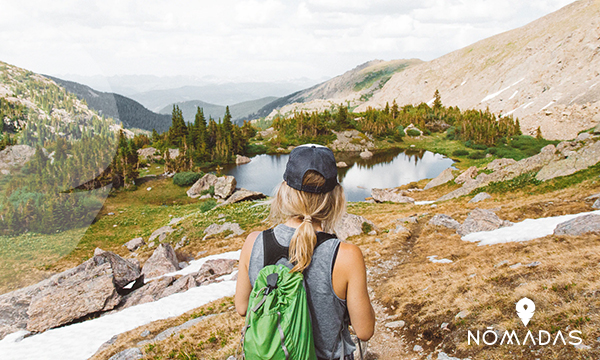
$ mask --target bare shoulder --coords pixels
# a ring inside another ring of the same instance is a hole
[[[359,264],[364,264],[364,260],[362,252],[358,246],[350,243],[342,242],[341,241],[336,262],[345,267],[350,268],[356,267]]]

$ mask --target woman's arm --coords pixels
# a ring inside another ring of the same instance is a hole
[[[252,290],[252,286],[249,279],[248,270],[253,245],[260,232],[251,232],[248,236],[243,246],[241,251],[238,269],[238,274],[236,286],[235,301],[235,306],[238,313],[242,316],[246,315],[250,295]]]
[[[355,245],[347,243],[341,243],[339,249],[337,258],[334,267],[333,276],[336,280],[334,284],[334,289],[339,296],[343,294],[343,285],[345,284],[345,296],[352,326],[360,340],[367,341],[372,337],[374,331],[375,321],[375,314],[370,301],[367,288],[366,269],[363,256],[359,247]],[[338,289],[342,290],[338,293]]]

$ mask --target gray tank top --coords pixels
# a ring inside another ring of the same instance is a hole
[[[341,350],[341,342],[336,343],[342,323],[347,321],[347,310],[346,301],[339,298],[334,292],[332,282],[332,273],[334,257],[341,241],[335,238],[326,241],[315,249],[310,265],[304,271],[307,298],[311,316],[316,354],[319,358],[329,359],[333,350],[333,359],[339,359]],[[264,263],[263,238],[261,231],[254,243],[249,264],[249,279],[253,286]],[[274,234],[277,242],[283,246],[288,246],[296,229],[280,223],[274,229]],[[345,356],[354,353],[355,345],[351,338],[347,324],[342,331],[342,340],[345,344]],[[276,264],[282,264],[292,269],[292,264],[286,259],[280,259]]]

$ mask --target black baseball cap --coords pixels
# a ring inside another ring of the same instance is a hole
[[[297,147],[292,150],[289,157],[283,177],[287,185],[297,190],[315,193],[326,193],[334,189],[338,183],[337,178],[337,170],[336,161],[333,152],[325,146],[313,144],[305,144]],[[325,178],[325,183],[321,186],[317,186],[303,185],[303,180],[306,172],[310,170],[316,171]]]

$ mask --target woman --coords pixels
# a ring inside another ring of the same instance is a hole
[[[345,210],[345,199],[343,189],[337,181],[337,167],[332,151],[322,146],[310,144],[297,147],[291,152],[284,175],[284,180],[279,186],[271,203],[269,219],[277,225],[272,231],[279,246],[289,247],[288,259],[280,259],[276,264],[284,264],[293,270],[303,272],[311,317],[316,354],[319,359],[340,358],[342,348],[346,359],[353,359],[354,345],[346,325],[350,322],[359,339],[366,341],[373,335],[375,318],[367,290],[365,265],[362,253],[356,245],[342,242],[336,238],[326,241],[315,248],[318,232],[331,232]],[[252,287],[264,262],[263,233],[254,231],[247,238],[241,252],[235,299],[235,306],[240,315],[245,316]]]

